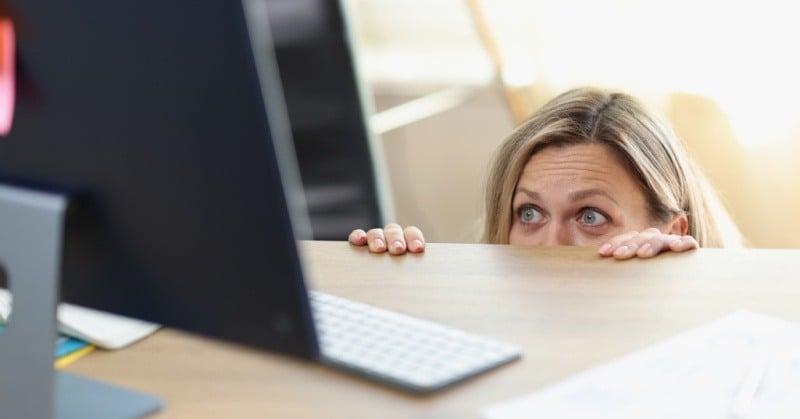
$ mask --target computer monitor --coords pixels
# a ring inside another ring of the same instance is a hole
[[[144,0],[126,3],[103,0],[7,0],[13,13],[17,42],[17,79],[26,83],[18,89],[10,133],[0,138],[0,183],[64,194],[69,202],[65,224],[61,276],[61,300],[304,358],[315,359],[319,351],[294,236],[310,238],[291,140],[263,0]],[[12,291],[16,279],[11,273]]]
[[[353,43],[349,32],[347,2],[333,0],[268,0],[269,21],[296,153],[314,238],[320,240],[343,240],[355,226],[379,226],[393,219],[390,188],[380,140],[369,132],[364,116],[371,104],[368,86],[360,84],[355,58],[357,44]]]
[[[303,195],[296,175],[285,113],[264,15],[250,16],[259,26],[248,26],[241,2],[228,0],[139,1],[125,5],[105,0],[23,0],[10,2],[17,16],[19,69],[31,88],[18,96],[11,133],[0,140],[0,180],[61,187],[70,193],[71,210],[66,223],[62,284],[62,300],[308,358],[316,357],[316,344],[308,308],[296,304],[306,296],[295,246],[286,245],[293,233],[290,216],[306,226],[301,205],[290,210],[283,198],[286,182],[289,194]]]

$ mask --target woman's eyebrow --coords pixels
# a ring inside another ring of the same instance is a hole
[[[616,204],[619,205],[617,201],[611,194],[606,191],[602,189],[593,188],[589,189],[581,190],[570,193],[568,197],[570,201],[574,202],[582,200],[591,197],[599,195],[607,198]]]
[[[571,192],[568,196],[569,201],[574,202],[589,198],[595,196],[603,196],[610,200],[615,204],[619,205],[618,201],[608,192],[602,189],[596,188],[590,188],[592,189],[587,189]],[[536,201],[541,201],[541,196],[538,192],[532,191],[523,187],[518,187],[516,191],[515,195],[521,193],[525,195],[530,199]]]
[[[541,197],[539,193],[535,192],[523,187],[518,187],[515,193],[515,195],[521,193],[525,194],[526,195],[532,200],[536,201],[540,201]]]

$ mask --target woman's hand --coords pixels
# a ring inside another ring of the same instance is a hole
[[[629,259],[634,257],[645,258],[651,258],[664,251],[683,252],[698,248],[698,242],[691,236],[686,235],[682,236],[673,234],[664,233],[655,228],[650,228],[642,232],[638,232],[634,231],[616,236],[600,247],[598,252],[601,256],[610,257],[621,260]]]
[[[414,253],[420,253],[424,251],[425,244],[425,240],[421,231],[417,227],[411,226],[404,228],[397,224],[391,223],[382,228],[374,228],[366,232],[361,229],[353,230],[350,234],[348,239],[351,244],[361,246],[367,245],[372,253],[382,253],[387,251],[393,255],[399,255],[407,252]]]

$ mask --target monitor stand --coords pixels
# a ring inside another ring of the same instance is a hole
[[[58,300],[65,211],[68,200],[64,195],[7,185],[0,182],[0,262],[7,275],[9,288],[13,293],[13,312],[4,331],[0,335],[0,417],[7,418],[64,419],[139,418],[160,410],[163,404],[159,398],[67,373],[54,371],[55,344],[57,335],[56,308]]]

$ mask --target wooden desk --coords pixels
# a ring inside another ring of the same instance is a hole
[[[430,244],[425,254],[396,257],[372,254],[342,242],[305,242],[304,247],[314,287],[333,294],[376,305],[519,344],[526,350],[523,359],[431,397],[414,397],[315,364],[206,339],[167,329],[128,349],[116,352],[96,352],[69,366],[67,370],[160,395],[166,400],[166,409],[156,418],[287,418],[291,417],[378,418],[476,418],[479,407],[530,392],[587,368],[645,346],[738,309],[748,309],[800,322],[800,250],[730,250],[704,249],[681,255],[664,254],[653,260],[619,262],[597,257],[593,249],[516,247],[486,245]]]

